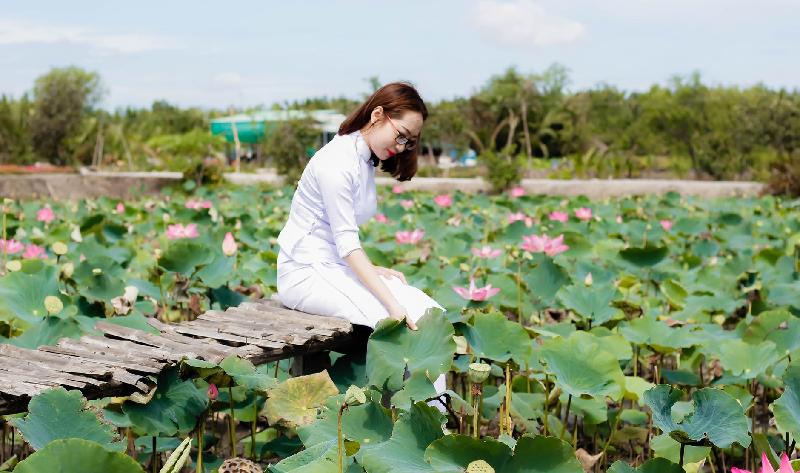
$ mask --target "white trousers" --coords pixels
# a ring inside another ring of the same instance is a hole
[[[388,311],[372,292],[364,286],[350,267],[342,264],[317,262],[310,264],[302,264],[291,260],[285,252],[281,251],[278,258],[278,271],[277,278],[278,296],[282,304],[291,309],[313,314],[345,318],[354,324],[369,326],[374,329],[377,322],[389,316]],[[393,277],[388,278],[381,275],[382,279],[397,301],[405,307],[411,320],[417,322],[429,308],[434,307],[444,310],[442,306],[418,288],[403,283],[399,278]],[[442,394],[446,389],[446,375],[441,375],[433,383],[437,393]],[[433,401],[429,403],[444,411],[440,403]]]

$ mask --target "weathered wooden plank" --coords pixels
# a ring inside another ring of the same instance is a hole
[[[208,360],[213,359],[224,359],[227,353],[216,348],[212,344],[206,343],[207,344],[200,343],[195,339],[186,338],[186,343],[180,342],[164,337],[155,335],[138,330],[113,324],[99,322],[95,327],[107,334],[140,344],[144,344],[170,351],[174,355],[183,354],[195,356],[186,356],[189,358],[199,358]],[[173,361],[179,361],[179,358]]]
[[[69,339],[63,339],[58,342],[58,346],[78,350],[82,350],[91,353],[96,353],[100,355],[109,357],[113,356],[115,359],[122,360],[139,365],[147,365],[159,370],[169,361],[172,355],[169,351],[152,347],[140,345],[125,341],[108,339],[104,337],[82,336],[79,340]]]
[[[265,340],[273,340],[279,343],[292,343],[296,344],[301,343],[306,340],[330,337],[333,333],[318,334],[311,331],[295,330],[290,327],[280,325],[264,324],[259,321],[248,320],[240,314],[214,314],[212,318],[199,318],[186,325],[189,326],[196,326],[223,331],[227,333],[240,334]],[[293,340],[299,340],[301,341],[287,342],[288,339]]]
[[[344,330],[348,332],[352,332],[352,324],[349,320],[339,317],[316,315],[290,309],[283,306],[280,302],[267,299],[260,299],[253,301],[247,301],[240,304],[237,308],[260,311],[266,314],[294,319],[321,328],[328,328],[334,330]]]
[[[86,359],[98,363],[103,363],[108,365],[121,368],[129,371],[153,374],[157,374],[161,372],[162,367],[153,367],[148,364],[142,363],[137,363],[115,359],[88,349],[78,349],[68,348],[61,346],[41,346],[37,350],[48,352],[72,356],[78,359]]]
[[[0,371],[5,372],[14,373],[27,376],[32,380],[43,378],[63,378],[75,383],[79,383],[81,388],[87,385],[101,386],[107,382],[92,378],[70,373],[50,369],[41,365],[25,360],[14,359],[0,365]]]

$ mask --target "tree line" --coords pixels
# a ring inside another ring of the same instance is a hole
[[[800,174],[800,91],[771,88],[761,84],[745,88],[705,84],[698,73],[672,77],[664,84],[653,85],[646,91],[630,92],[605,84],[578,91],[570,91],[568,70],[557,64],[539,73],[524,73],[513,67],[491,77],[469,96],[429,103],[430,115],[423,134],[423,152],[431,157],[442,151],[475,149],[479,161],[495,172],[519,172],[556,158],[568,175],[636,177],[661,169],[678,176],[715,179],[768,179],[777,172]],[[118,162],[139,168],[168,167],[174,161],[221,151],[225,142],[208,134],[208,120],[228,111],[176,107],[162,100],[147,108],[127,108],[109,111],[97,107],[103,91],[100,78],[96,73],[70,67],[54,69],[35,80],[32,91],[16,99],[3,95],[0,99],[0,163],[30,163],[38,160],[63,165],[90,164],[99,160]],[[318,109],[332,108],[348,114],[361,98],[318,97],[272,105],[276,108]],[[287,141],[303,150],[314,136],[302,130],[308,123],[278,128],[284,134],[298,133],[302,138]],[[265,149],[277,153],[286,152],[286,136],[266,138],[279,139],[284,146],[264,142]],[[373,88],[379,84],[376,78],[369,78]]]

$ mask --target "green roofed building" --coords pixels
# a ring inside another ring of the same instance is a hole
[[[291,110],[268,110],[245,114],[238,114],[210,120],[210,130],[213,135],[223,135],[229,143],[234,143],[234,124],[240,143],[255,144],[261,142],[267,134],[271,132],[280,122],[300,119],[311,118],[317,123],[320,131],[321,145],[325,144],[335,136],[340,125],[346,117],[333,110],[317,110],[313,111]]]

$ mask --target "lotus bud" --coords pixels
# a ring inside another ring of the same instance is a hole
[[[467,465],[466,472],[469,473],[495,473],[495,469],[489,464],[484,460],[474,460]]]
[[[56,296],[49,295],[45,297],[44,301],[44,305],[49,315],[55,315],[61,312],[64,307],[62,301]]]
[[[67,253],[68,249],[67,245],[62,242],[58,241],[60,242],[55,242],[51,247],[53,252],[57,255],[61,256]]]
[[[345,394],[344,401],[348,405],[358,405],[366,403],[366,395],[363,389],[353,385],[351,385],[347,390]]]
[[[82,242],[82,238],[79,226],[75,226],[70,234],[70,238],[75,242]]]
[[[70,278],[72,275],[74,271],[74,264],[71,262],[67,262],[61,266],[60,271],[66,278]]]
[[[472,383],[483,383],[489,376],[491,370],[491,366],[485,363],[471,363],[468,368],[469,378]]]
[[[593,277],[591,272],[588,272],[584,279],[584,285],[587,287],[591,287],[593,283]]]
[[[207,393],[209,400],[215,400],[218,398],[219,394],[218,388],[215,384],[211,383],[208,388]]]

